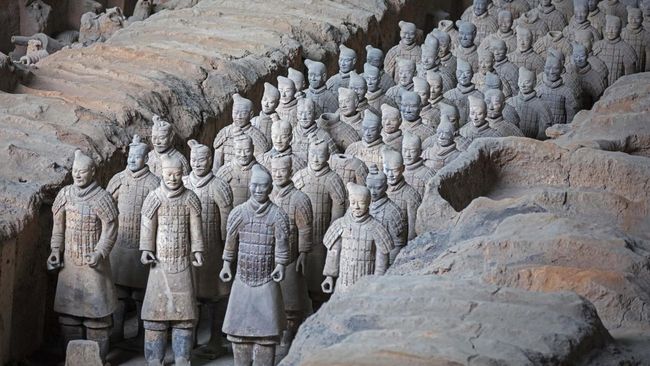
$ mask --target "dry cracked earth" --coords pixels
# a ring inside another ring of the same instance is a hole
[[[480,139],[431,181],[418,215],[418,236],[402,251],[385,277],[368,276],[345,294],[339,294],[305,322],[282,365],[650,365],[650,125],[647,118],[650,102],[650,73],[624,77],[611,86],[592,110],[579,113],[571,124],[548,131],[554,138],[544,142],[523,138]],[[82,148],[100,164],[101,184],[123,167],[125,150],[132,133],[149,134],[153,113],[171,119],[180,141],[192,137],[208,143],[228,121],[231,94],[237,91],[259,101],[263,84],[308,57],[327,61],[334,73],[336,44],[343,43],[360,51],[368,43],[387,48],[396,42],[396,23],[400,18],[419,19],[423,1],[305,1],[242,2],[203,0],[193,8],[162,12],[116,33],[108,42],[83,49],[63,50],[43,60],[28,81],[0,98],[0,244],[14,243],[12,293],[3,292],[1,304],[14,307],[4,328],[12,330],[8,340],[0,334],[0,360],[32,353],[41,342],[51,303],[33,296],[53,290],[44,268],[49,233],[48,210],[55,193],[68,182],[73,149]]]

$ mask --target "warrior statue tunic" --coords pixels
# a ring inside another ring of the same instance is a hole
[[[141,209],[147,195],[158,187],[160,183],[159,179],[146,166],[135,173],[127,169],[115,175],[110,181],[106,189],[116,201],[119,214],[119,223],[116,243],[110,255],[113,278],[115,284],[127,287],[142,289],[146,287],[149,268],[140,262],[141,253],[139,249],[141,221]]]
[[[219,273],[223,265],[222,259],[223,247],[223,241],[225,237],[227,219],[232,208],[233,196],[230,186],[222,179],[217,177],[210,171],[205,177],[198,177],[193,172],[183,179],[185,187],[195,193],[201,203],[201,217],[204,246],[203,256],[204,262],[201,267],[193,267],[193,276],[197,298],[216,300],[223,298],[229,294],[230,284],[219,280]]]
[[[94,182],[83,189],[72,185],[64,187],[58,194],[53,204],[54,227],[52,233],[51,246],[52,250],[63,251],[63,266],[59,273],[54,303],[54,312],[85,318],[101,318],[112,315],[117,305],[117,297],[112,278],[109,256],[115,242],[118,228],[118,212],[111,195]],[[99,253],[102,257],[95,268],[91,268],[88,264],[87,256],[95,252]]]
[[[324,239],[324,244],[328,249],[326,262],[323,275],[337,278],[335,290],[340,292],[345,291],[363,276],[376,274],[383,275],[388,267],[388,256],[393,246],[390,235],[382,224],[368,214],[358,218],[349,213],[335,221],[326,232]]]
[[[197,319],[196,299],[192,276],[191,253],[204,251],[201,214],[201,202],[195,193],[183,187],[173,190],[168,189],[163,183],[148,195],[143,205],[142,216],[140,250],[153,252],[157,260],[150,270],[142,311],[142,321],[161,322],[173,321],[177,322],[192,321]]]
[[[272,147],[268,143],[267,138],[260,130],[250,124],[242,128],[231,124],[220,130],[214,140],[213,145],[215,152],[221,152],[223,155],[223,161],[218,162],[216,160],[213,162],[214,168],[218,168],[226,164],[232,160],[234,155],[234,138],[237,132],[243,132],[243,134],[247,135],[252,139],[254,150],[254,156],[257,156],[269,150]]]
[[[281,264],[287,266],[291,260],[288,243],[289,221],[286,214],[277,206],[270,201],[260,204],[252,199],[235,208],[228,219],[226,241],[222,259],[231,263],[237,261],[237,266],[222,330],[232,342],[245,342],[254,339],[257,344],[276,344],[285,328],[286,320],[282,295],[280,285],[272,279],[271,275],[276,265]]]
[[[252,167],[259,164],[254,158],[248,165],[242,166],[237,161],[232,161],[221,167],[217,172],[216,176],[222,179],[230,186],[233,197],[233,208],[245,202],[249,198],[250,194],[249,185],[252,173]]]

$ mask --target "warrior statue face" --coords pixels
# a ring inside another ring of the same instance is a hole
[[[280,158],[272,159],[271,164],[271,172],[274,185],[281,187],[283,187],[291,182],[291,178],[293,174],[292,166],[290,157],[284,157]]]
[[[504,106],[504,99],[503,94],[496,93],[486,96],[485,100],[487,107],[487,117],[494,119],[502,116],[502,110]]]
[[[480,16],[486,13],[487,12],[488,2],[487,0],[474,0],[473,5],[474,13],[476,16]]]
[[[600,0],[587,0],[587,3],[589,12],[593,12],[594,11],[598,8],[598,3],[599,5]]]
[[[398,80],[400,85],[404,87],[409,86],[412,82],[412,80],[415,75],[415,64],[411,62],[404,62],[400,64],[398,70]]]
[[[351,79],[349,85],[349,89],[350,89],[355,92],[356,95],[358,100],[362,100],[364,99],[367,92],[367,89],[366,82],[363,78],[359,77],[357,78]]]
[[[387,184],[394,185],[400,182],[403,176],[404,169],[404,165],[400,158],[399,160],[393,159],[387,159],[389,160],[384,159],[384,172],[387,178]]]
[[[620,20],[617,20],[613,21],[606,21],[605,29],[604,30],[604,34],[607,39],[611,41],[615,40],[620,36],[621,30],[621,24]]]
[[[130,148],[127,160],[127,167],[130,171],[135,172],[140,170],[145,167],[147,160],[147,154],[146,149],[137,147],[135,148]]]
[[[493,70],[494,62],[494,57],[492,53],[488,52],[480,52],[479,55],[479,71],[484,75]]]
[[[382,125],[384,132],[385,132],[389,134],[393,133],[399,130],[401,125],[401,121],[400,116],[396,113],[394,114],[383,114],[382,117]]]
[[[318,67],[313,67],[308,70],[308,78],[309,86],[313,89],[317,89],[321,87],[325,84],[326,80],[326,72],[324,68]]]
[[[441,114],[445,114],[444,115],[453,126],[458,126],[460,115],[459,117],[459,112],[456,107],[452,106],[448,107],[450,108],[445,108],[443,113],[443,110],[441,110]]]
[[[427,70],[432,69],[436,65],[438,58],[438,50],[439,46],[436,38],[433,38],[433,41],[431,45],[427,45],[422,47],[422,53],[420,62],[423,68]]]
[[[400,111],[402,119],[411,122],[418,120],[420,112],[421,105],[419,95],[413,92],[403,93],[402,99],[400,105]]]
[[[236,139],[233,148],[234,158],[237,163],[242,166],[245,166],[251,163],[254,157],[254,148],[252,142],[252,140],[248,139]]]
[[[379,69],[383,69],[383,58],[381,54],[377,52],[370,52],[367,54],[366,61],[367,63]]]
[[[527,30],[518,31],[517,36],[517,46],[519,51],[521,52],[525,52],[532,48],[532,33]]]
[[[555,57],[548,56],[545,63],[544,72],[546,77],[548,81],[554,82],[560,79],[562,74],[563,68],[562,62]]]
[[[424,80],[420,81],[419,80],[416,84],[414,81],[414,86],[413,91],[419,95],[420,99],[421,107],[427,106],[430,95],[430,89],[428,83],[424,82]]]
[[[340,113],[347,117],[351,116],[357,113],[358,101],[355,93],[339,93],[339,97],[338,97]]]
[[[427,80],[430,86],[429,90],[430,94],[430,98],[434,99],[442,95],[443,91],[443,83],[441,78],[430,78]]]
[[[279,103],[279,98],[275,95],[270,95],[266,93],[264,93],[261,102],[262,111],[266,114],[268,115],[274,112],[276,109]]]
[[[533,73],[529,73],[525,74],[520,72],[518,80],[518,86],[519,88],[521,93],[525,94],[529,94],[533,92],[535,87],[535,81],[536,83],[535,77]]]
[[[368,92],[376,92],[380,87],[380,78],[379,73],[377,68],[373,69],[375,70],[364,70],[364,72],[363,76],[366,81],[367,87]]]
[[[341,54],[338,60],[339,70],[344,73],[348,73],[353,70],[354,67],[356,63],[356,58],[354,57],[350,57],[350,55],[345,55]]]
[[[354,217],[360,218],[368,214],[369,207],[370,203],[370,197],[366,194],[359,192],[355,192],[353,191],[350,195],[349,199],[350,201],[350,211]]]
[[[586,21],[587,21],[588,17],[589,11],[586,5],[582,4],[576,4],[574,7],[574,17],[577,23],[580,24]]]
[[[474,41],[476,34],[476,28],[470,23],[465,22],[461,25],[459,29],[459,42],[462,47],[467,48],[474,46]]]
[[[362,125],[362,137],[363,141],[367,143],[371,143],[381,138],[381,124],[379,119],[372,119],[364,118]]]
[[[643,17],[642,13],[638,11],[636,12],[632,12],[628,11],[628,18],[627,16],[629,27],[632,29],[639,29],[642,25],[643,21]]]
[[[456,74],[457,80],[459,85],[464,86],[469,86],[471,83],[474,74],[472,69],[473,68],[470,67],[466,68],[458,68],[456,72]]]
[[[378,173],[380,174],[369,175],[366,180],[366,187],[369,189],[372,201],[376,201],[384,197],[386,193],[388,187],[386,178],[383,173]]]
[[[163,153],[167,151],[172,145],[172,134],[171,130],[161,129],[155,129],[155,127],[152,131],[152,142],[154,149],[157,153]]]
[[[164,183],[167,188],[171,190],[175,190],[179,188],[183,185],[182,177],[183,173],[182,167],[175,166],[171,167],[162,167],[162,178]]]
[[[211,154],[191,152],[190,157],[190,165],[194,174],[199,177],[202,177],[206,175],[211,171],[212,165],[212,158]]]
[[[72,170],[72,176],[74,185],[80,188],[83,188],[89,185],[93,181],[95,173],[95,167],[91,164],[83,160],[79,161],[76,158],[73,163]]]
[[[640,9],[642,10],[644,18],[650,18],[650,0],[641,0],[640,4]]]
[[[495,61],[499,62],[503,60],[507,57],[507,45],[502,41],[500,42],[496,42],[493,44],[491,46]]]
[[[451,52],[451,41],[446,32],[444,36],[443,34],[440,38],[436,37],[438,39],[439,43],[438,53],[438,57],[441,58],[445,56]]]
[[[574,45],[572,54],[572,58],[574,65],[580,68],[587,66],[588,62],[588,56],[587,51],[585,47],[581,45]]]
[[[283,104],[287,104],[291,102],[295,98],[296,90],[295,86],[291,83],[281,83],[283,84],[278,83],[278,88],[280,95],[280,100]]]
[[[420,144],[414,143],[403,143],[402,150],[402,154],[405,165],[410,165],[416,163],[420,158],[422,151]]]
[[[513,23],[512,15],[510,11],[499,11],[497,19],[499,30],[502,33],[508,33],[511,31]]]
[[[285,151],[290,147],[292,139],[292,131],[290,123],[281,120],[272,124],[271,138],[273,147],[276,151],[281,152]]]
[[[485,122],[486,114],[486,110],[485,105],[480,103],[476,105],[470,105],[469,112],[469,121],[476,127],[482,126]]]
[[[314,103],[299,103],[297,109],[297,117],[299,125],[303,128],[307,128],[311,126],[314,122],[314,117],[315,113],[314,108]]]
[[[251,117],[252,113],[251,109],[245,105],[239,104],[234,104],[233,107],[232,114],[233,124],[236,126],[241,128],[247,126],[250,122]]]
[[[400,37],[404,43],[404,44],[409,45],[413,44],[415,41],[416,34],[416,30],[412,27],[408,26],[406,27],[402,27],[400,33]]]
[[[452,145],[454,142],[454,131],[453,126],[450,122],[445,124],[441,123],[438,127],[437,132],[437,140],[438,144],[442,147],[446,147]]]
[[[267,173],[262,174],[258,174],[252,173],[249,185],[249,190],[253,199],[259,203],[264,203],[268,201],[270,193],[272,189],[272,182],[270,178]]]
[[[309,168],[313,171],[319,171],[328,166],[329,153],[327,145],[325,143],[321,143],[317,145],[310,145],[308,153],[308,160]]]

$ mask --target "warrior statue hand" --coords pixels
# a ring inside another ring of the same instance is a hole
[[[193,252],[195,259],[196,260],[192,261],[192,265],[195,267],[201,267],[203,264],[203,257],[202,252]]]
[[[86,255],[86,258],[85,258],[89,266],[93,268],[97,266],[99,262],[102,257],[100,253],[96,252],[92,252],[92,253]]]
[[[52,270],[55,269],[62,267],[61,257],[59,251],[57,250],[52,250],[47,260],[48,269]]]
[[[301,252],[296,262],[296,272],[302,273],[303,276],[307,275],[306,274],[306,265],[307,257],[308,253],[304,252]]]
[[[145,265],[153,264],[153,263],[157,262],[157,260],[152,251],[143,251],[141,257],[141,263]]]
[[[330,276],[327,276],[325,280],[322,282],[321,287],[323,292],[327,294],[329,294],[333,293],[334,289],[334,278]]]
[[[230,282],[232,279],[232,272],[230,266],[230,262],[226,261],[224,261],[223,267],[219,275],[220,279],[224,282]]]
[[[281,282],[284,278],[284,276],[285,266],[281,264],[277,264],[275,269],[271,274],[272,277],[275,282]]]

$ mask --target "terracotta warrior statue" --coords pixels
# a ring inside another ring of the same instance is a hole
[[[328,161],[330,156],[327,143],[313,136],[310,142],[308,158],[308,167],[295,173],[293,179],[295,186],[309,197],[312,205],[313,214],[312,249],[307,261],[307,279],[309,295],[312,301],[313,310],[315,311],[328,299],[328,295],[323,292],[320,285],[323,281],[323,269],[325,264],[326,254],[323,239],[325,232],[332,222],[344,215],[345,211],[346,193],[344,184],[338,174],[331,170]]]
[[[589,13],[588,15],[588,19],[591,25],[601,34],[603,33],[605,25],[605,18],[606,14],[600,10],[599,6],[600,0],[587,0],[588,9]]]
[[[370,164],[368,177],[366,180],[366,186],[370,192],[371,197],[370,210],[370,215],[381,223],[385,227],[389,234],[393,245],[390,254],[389,262],[392,264],[399,251],[406,245],[408,232],[407,228],[408,223],[399,206],[389,199],[387,194],[388,184],[386,175],[375,164]]]
[[[415,62],[409,59],[399,59],[397,62],[396,76],[398,84],[392,87],[386,92],[386,96],[390,98],[395,105],[399,105],[401,101],[402,93],[413,90],[413,78],[416,74],[416,66]]]
[[[350,89],[346,88],[339,88],[338,93],[338,102],[339,108],[337,112],[341,121],[354,128],[359,134],[361,130],[361,124],[363,117],[363,113],[358,110],[359,99],[356,93]]]
[[[599,73],[592,66],[589,61],[588,52],[586,48],[580,44],[575,44],[572,53],[572,62],[567,68],[567,73],[572,74],[572,77],[576,79],[579,85],[582,94],[581,98],[584,108],[591,109],[594,103],[599,100],[607,86],[607,81],[606,76]]]
[[[381,118],[370,111],[367,111],[364,116],[362,126],[361,140],[352,144],[347,148],[345,153],[358,158],[364,162],[367,166],[371,163],[382,165],[382,157],[381,153],[385,145],[382,139],[381,131],[382,129]]]
[[[508,55],[509,60],[518,67],[524,67],[535,72],[537,74],[541,73],[544,68],[544,59],[533,50],[533,35],[528,29],[521,27],[517,27],[517,50]]]
[[[518,32],[518,28],[524,28],[529,30],[532,35],[532,42],[533,44],[539,39],[549,32],[549,29],[546,23],[539,17],[537,7],[523,14],[516,20],[514,25]]]
[[[366,96],[369,106],[376,110],[380,109],[382,104],[388,104],[396,106],[397,104],[389,97],[385,93],[380,84],[380,69],[379,69],[367,63],[364,66],[364,71],[363,76],[366,81],[368,92],[367,90]],[[394,80],[393,85],[394,87]]]
[[[627,22],[627,18],[626,5],[618,0],[602,0],[598,5],[602,12],[603,12],[607,15],[615,16],[620,18],[624,27]]]
[[[457,61],[456,57],[452,52],[452,47],[451,38],[449,34],[442,31],[434,30],[431,34],[438,40],[439,46],[438,51],[438,55],[440,62],[440,67],[441,71],[449,75],[455,75]]]
[[[305,97],[305,89],[306,87],[304,74],[300,71],[297,70],[289,66],[287,74],[287,78],[293,81],[296,92],[295,94],[295,98],[301,98]]]
[[[549,108],[545,102],[538,98],[535,88],[536,82],[536,76],[534,72],[522,67],[519,71],[519,94],[508,100],[508,104],[512,105],[515,109],[520,119],[518,126],[524,135],[524,136],[540,140],[548,139],[545,130],[553,124],[553,116]]]
[[[469,112],[468,103],[468,98],[470,95],[482,99],[483,95],[480,91],[476,90],[475,86],[472,82],[473,74],[474,74],[470,64],[459,58],[457,65],[456,77],[458,81],[457,87],[443,94],[445,99],[457,107],[460,114],[459,124],[462,126],[467,122]]]
[[[503,83],[508,85],[513,94],[519,93],[517,84],[518,78],[518,67],[509,60],[507,54],[507,45],[501,40],[495,40],[492,44],[492,51],[494,58],[494,66],[493,64],[494,71],[499,77]]]
[[[399,110],[387,104],[383,104],[381,108],[382,133],[382,138],[385,144],[397,151],[401,151],[403,134],[401,128],[401,116]]]
[[[420,96],[421,105],[421,109],[420,113],[422,118],[424,118],[423,114],[428,113],[429,105],[428,101],[430,96],[430,88],[428,82],[423,78],[415,76],[412,80],[413,84],[413,91]]]
[[[571,19],[571,18],[574,14],[574,6],[575,0],[574,1],[568,0],[552,0],[557,10],[558,10],[563,14],[566,19]]]
[[[436,173],[460,155],[460,151],[456,148],[456,143],[454,138],[456,133],[454,125],[450,122],[447,117],[443,115],[437,129],[436,140],[432,147],[428,148],[423,152],[422,156],[425,161],[424,164],[432,169]]]
[[[382,90],[382,94],[386,92],[388,89],[396,84],[392,76],[388,74],[384,71],[384,54],[382,50],[378,48],[375,48],[367,44],[366,49],[366,64],[371,65],[379,70],[379,75],[377,79],[378,88]],[[367,80],[364,68],[364,73],[363,77]]]
[[[441,74],[437,72],[428,72],[426,76],[426,80],[429,87],[429,98],[427,102],[428,106],[420,113],[423,120],[423,123],[436,128],[440,120],[440,105],[443,101],[443,82]]]
[[[401,128],[403,132],[409,132],[415,134],[423,140],[435,133],[435,129],[431,126],[423,124],[420,112],[422,103],[418,94],[414,92],[405,92],[402,97],[402,101],[400,105],[400,111],[402,122]]]
[[[454,50],[454,54],[457,60],[463,60],[471,65],[473,73],[478,70],[478,55],[477,50],[478,48],[475,43],[475,40],[477,32],[476,26],[472,23],[460,21],[458,22],[459,34],[459,46]]]
[[[293,80],[283,76],[277,76],[278,89],[280,96],[278,105],[275,110],[275,111],[280,118],[289,122],[294,128],[297,124],[297,99],[296,95],[298,94]]]
[[[357,57],[354,50],[345,46],[342,43],[339,47],[340,52],[338,60],[339,72],[328,79],[326,83],[327,88],[337,94],[339,88],[346,88],[349,86],[350,72],[355,69]]]
[[[192,266],[199,267],[203,265],[204,238],[202,233],[201,202],[195,193],[184,187],[182,177],[182,164],[177,158],[162,156],[162,184],[149,194],[143,203],[140,243],[141,263],[150,267],[149,275],[142,310],[145,332],[144,354],[148,365],[163,365],[167,340],[167,330],[172,327],[172,347],[176,365],[190,365],[190,353],[193,343],[193,332],[195,324],[198,319],[196,295],[192,277]]]
[[[594,40],[598,40],[602,38],[601,33],[593,26],[591,24],[588,18],[589,13],[587,0],[574,0],[574,15],[570,18],[569,23],[563,30],[563,34],[570,42],[574,42],[575,32],[584,30],[589,31],[592,35]]]
[[[491,128],[486,118],[487,116],[487,108],[485,100],[473,97],[469,97],[469,122],[461,128],[459,132],[461,136],[458,140],[458,146],[459,150],[463,151],[467,149],[473,140],[484,137],[503,137],[496,129]]]
[[[417,211],[421,203],[421,197],[417,190],[407,183],[404,177],[405,165],[401,153],[390,149],[385,149],[383,153],[383,160],[384,162],[383,169],[388,181],[388,187],[387,194],[389,198],[399,206],[403,216],[407,218],[408,228],[408,234],[407,239],[410,240],[416,237],[415,226]]]
[[[317,122],[319,127],[328,133],[329,133],[336,146],[338,151],[345,151],[349,145],[357,141],[360,141],[360,136],[354,127],[341,121],[337,113],[323,113]]]
[[[495,0],[495,5],[501,10],[509,11],[515,19],[520,17],[523,14],[530,10],[531,8],[530,4],[525,0]],[[537,2],[540,0],[536,0]]]
[[[416,34],[417,30],[415,24],[403,21],[398,22],[400,29],[400,42],[389,50],[386,54],[384,62],[384,68],[387,74],[388,74],[398,83],[397,66],[397,61],[400,59],[407,59],[413,61],[414,63],[419,61],[421,57],[421,51],[420,46],[416,44]]]
[[[422,59],[420,64],[416,65],[417,69],[417,75],[425,80],[428,74],[432,72],[440,74],[442,81],[443,93],[454,88],[456,84],[455,74],[449,73],[441,67],[441,63],[439,57],[439,40],[430,34],[427,37],[425,42],[422,46]]]
[[[637,56],[635,50],[628,44],[620,38],[622,26],[621,19],[615,16],[608,15],[606,18],[605,35],[604,39],[596,42],[594,45],[594,55],[600,58],[606,64],[608,71],[608,85],[612,85],[616,80],[622,76],[632,74],[637,72]]]
[[[544,58],[547,57],[547,50],[553,48],[560,50],[564,54],[569,56],[572,52],[572,46],[567,38],[566,38],[561,31],[551,31],[536,41],[533,48],[535,52]]]
[[[502,115],[504,120],[517,126],[518,126],[520,120],[518,115],[516,111],[510,104],[506,104],[502,111]],[[486,76],[486,92],[490,90],[496,90],[503,91],[501,78],[497,75],[493,73],[488,73]]]
[[[471,5],[465,9],[461,16],[461,20],[470,22],[475,13],[474,6],[475,5]],[[487,13],[491,16],[496,16],[496,14],[499,8],[495,6],[495,2],[491,0],[487,0]]]
[[[497,20],[494,14],[489,14],[488,9],[489,0],[473,0],[473,13],[468,21],[476,26],[476,36],[474,41],[477,46],[489,35],[495,33],[498,29]]]
[[[519,128],[514,124],[504,119],[502,111],[506,104],[506,99],[501,90],[495,89],[491,89],[486,91],[484,100],[486,104],[486,119],[490,127],[498,132],[503,137],[512,136],[523,137],[523,134]]]
[[[368,169],[365,163],[357,157],[351,155],[338,153],[336,154],[332,154],[329,161],[330,168],[338,174],[344,184],[351,182],[358,184],[364,184],[368,173]]]
[[[489,51],[479,51],[479,69],[477,73],[475,73],[471,81],[480,92],[485,93],[488,88],[486,81],[486,76],[490,73],[496,74],[494,67],[495,62],[493,53]],[[513,95],[513,92],[511,88],[509,83],[504,79],[502,79],[502,91],[507,98]]]
[[[234,140],[237,135],[244,134],[250,137],[253,144],[255,156],[261,154],[271,149],[266,138],[262,132],[251,124],[250,120],[252,116],[252,102],[236,93],[233,96],[232,116],[233,122],[219,131],[213,142],[214,152],[213,170],[216,171],[222,166],[234,159]]]
[[[331,90],[327,89],[326,83],[327,77],[327,73],[325,65],[320,62],[307,59],[304,62],[308,69],[308,79],[309,87],[305,93],[306,97],[312,99],[318,108],[317,115],[324,113],[334,113],[338,108],[338,104],[337,95]]]
[[[189,174],[190,167],[185,157],[177,150],[173,146],[173,142],[175,135],[172,126],[169,122],[163,120],[155,114],[152,119],[153,123],[152,130],[152,140],[153,150],[148,153],[148,165],[151,172],[160,178],[161,176],[161,156],[166,155],[178,159],[183,164],[183,174],[185,175]]]
[[[563,13],[558,10],[551,0],[540,0],[540,4],[537,8],[537,13],[541,21],[545,23],[549,31],[557,31],[561,32],[568,24],[568,21],[565,17]]]
[[[479,46],[479,50],[490,50],[491,45],[498,40],[503,41],[507,48],[506,54],[516,51],[517,43],[516,36],[513,29],[513,17],[510,11],[506,10],[502,10],[498,12],[498,31],[486,36]]]
[[[219,271],[222,266],[222,256],[224,245],[227,219],[232,208],[233,198],[231,187],[223,179],[214,175],[211,169],[212,165],[212,151],[208,146],[200,144],[195,140],[189,140],[191,173],[182,179],[185,187],[196,194],[201,204],[201,220],[204,246],[203,255],[204,265],[193,269],[193,280],[197,299],[200,305],[200,311],[206,313],[208,317],[198,317],[210,320],[210,337],[208,343],[197,351],[205,358],[214,359],[226,353],[222,345],[221,330],[230,292],[230,286],[218,279]]]
[[[289,233],[288,237],[289,259],[285,272],[285,278],[280,284],[284,305],[285,314],[287,319],[287,326],[284,332],[281,344],[287,351],[300,325],[309,314],[311,310],[311,305],[309,299],[306,278],[307,268],[306,266],[308,255],[312,249],[312,242],[313,212],[310,199],[306,194],[295,188],[291,178],[294,172],[292,159],[290,155],[279,154],[271,159],[271,172],[274,188],[271,194],[271,201],[287,214],[289,221]]]
[[[253,117],[251,121],[252,126],[258,129],[266,138],[268,145],[273,144],[270,137],[271,133],[271,129],[274,119],[278,119],[280,118],[276,112],[276,109],[279,104],[280,94],[277,88],[268,82],[264,82],[264,92],[261,101],[261,110],[258,116]]]
[[[225,180],[231,188],[233,195],[233,208],[247,201],[249,197],[249,192],[248,188],[253,167],[259,164],[253,155],[254,151],[253,142],[250,136],[241,133],[233,137],[233,158],[219,169],[215,175]]]
[[[272,132],[273,148],[267,152],[258,157],[257,156],[257,161],[265,167],[270,172],[272,158],[280,154],[292,157],[292,161],[294,170],[297,171],[306,167],[306,160],[293,154],[292,149],[293,130],[289,122],[282,120],[278,120],[273,125]]]
[[[585,47],[588,53],[588,60],[592,67],[608,81],[608,71],[607,66],[603,60],[593,54],[593,50],[594,40],[593,35],[588,31],[577,31],[574,37],[575,39],[574,43],[580,44]]]
[[[322,284],[323,292],[330,294],[336,290],[340,292],[346,291],[363,276],[376,274],[383,275],[388,268],[390,251],[394,248],[390,235],[382,223],[371,216],[369,212],[371,201],[370,191],[364,186],[348,182],[347,187],[350,199],[349,209],[345,216],[333,222],[326,232],[323,242],[327,249],[327,257],[323,273],[326,277]]]
[[[279,344],[286,326],[285,308],[280,283],[285,279],[286,267],[292,262],[289,247],[290,226],[287,214],[268,198],[273,188],[271,175],[259,165],[254,167],[249,186],[250,197],[245,203],[235,207],[228,218],[226,240],[223,255],[223,267],[219,276],[223,282],[232,282],[232,287],[223,327],[223,331],[232,343],[233,347],[234,362],[235,366],[254,365],[273,366],[275,362],[275,347]],[[236,268],[233,281],[233,270],[232,265],[236,260]]]
[[[562,75],[564,68],[564,55],[559,51],[552,49],[549,50],[544,70],[543,80],[536,88],[537,95],[543,101],[547,103],[547,107],[551,112],[553,116],[552,124],[561,124],[570,123],[577,112],[580,108],[579,102],[571,87],[565,84]]]
[[[640,9],[627,6],[628,16],[627,15],[628,22],[627,26],[621,33],[621,38],[634,49],[637,55],[638,59],[637,69],[639,72],[650,71],[650,62],[648,61],[650,58],[650,29],[645,29],[643,26],[643,15]]]
[[[458,46],[458,31],[455,27],[455,22],[451,20],[447,19],[443,19],[438,22],[438,26],[425,38],[433,37],[438,39],[442,43],[436,32],[440,32],[446,34],[449,39],[448,47],[450,52]],[[442,58],[442,53],[440,53],[438,57]],[[465,10],[467,12],[471,7]],[[426,38],[425,41],[426,44]]]
[[[317,125],[315,118],[315,111],[316,107],[312,99],[302,98],[297,100],[297,110],[298,122],[296,126],[293,130],[293,136],[291,144],[293,155],[306,162],[308,152],[310,135],[314,134],[320,139],[327,143],[331,155],[340,151],[336,144],[328,132]],[[352,135],[355,140],[359,138],[355,131],[348,126],[345,126],[347,131]]]
[[[107,186],[107,190],[116,202],[119,214],[118,223],[117,239],[114,247],[110,254],[111,271],[116,288],[119,302],[118,307],[113,315],[114,327],[113,333],[116,339],[124,339],[124,318],[127,307],[136,308],[139,320],[148,274],[148,269],[140,263],[139,241],[140,237],[141,211],[144,200],[149,193],[158,187],[160,183],[159,178],[152,173],[147,165],[149,146],[141,140],[139,135],[135,135],[129,149],[126,168],[112,177]]]
[[[53,218],[53,225],[50,248],[51,252],[47,261],[48,269],[59,269],[54,305],[54,311],[58,313],[65,348],[69,341],[84,338],[98,343],[101,357],[104,361],[109,349],[109,337],[112,323],[111,316],[117,306],[117,298],[112,276],[109,256],[118,235],[118,211],[112,197],[95,182],[96,165],[92,159],[78,150],[75,153],[72,169],[73,184],[66,186],[59,191],[52,206]]]
[[[349,89],[353,91],[357,95],[358,103],[357,110],[363,113],[367,109],[372,108],[368,102],[366,96],[368,89],[366,80],[362,76],[357,74],[354,70],[350,72]]]
[[[432,179],[435,174],[431,169],[424,165],[424,161],[421,157],[422,151],[422,142],[418,136],[409,133],[405,133],[402,146],[402,154],[405,166],[404,177],[407,183],[417,190],[421,197],[424,197],[427,183]]]

